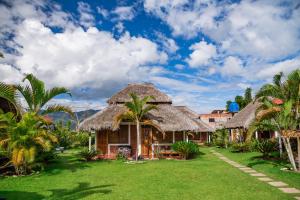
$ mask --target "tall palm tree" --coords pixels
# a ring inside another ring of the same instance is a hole
[[[42,115],[55,112],[64,112],[68,113],[72,116],[74,115],[70,107],[59,105],[53,105],[47,106],[45,105],[55,97],[62,94],[67,94],[71,96],[71,93],[66,88],[62,87],[55,87],[49,90],[47,90],[46,91],[44,82],[38,79],[33,75],[31,74],[27,74],[23,80],[23,83],[26,79],[29,83],[29,85],[24,86],[20,85],[16,85],[16,89],[21,93],[25,100],[28,106],[28,111],[31,112],[38,114],[42,114]]]
[[[257,120],[260,121],[268,119],[272,121],[273,124],[275,124],[280,135],[280,137],[285,133],[297,130],[299,122],[300,92],[300,70],[298,69],[290,73],[284,81],[282,72],[274,76],[273,80],[273,84],[267,84],[262,87],[257,93],[256,98],[263,102],[258,111],[257,116]],[[281,138],[283,142],[288,154],[290,162],[292,165],[294,170],[296,170],[296,166],[291,147],[290,142],[290,138],[286,136]],[[277,103],[273,100],[278,99],[283,103]],[[300,171],[300,165],[299,168]]]
[[[114,128],[118,127],[122,120],[129,120],[135,123],[136,124],[137,132],[137,144],[136,159],[137,161],[139,156],[140,157],[142,153],[141,144],[141,124],[153,126],[157,128],[161,131],[159,127],[149,119],[146,119],[146,115],[149,111],[158,109],[156,105],[150,104],[148,104],[149,100],[154,99],[154,97],[152,96],[147,96],[141,99],[134,93],[129,94],[132,100],[131,102],[126,102],[125,105],[127,109],[126,110],[126,111],[121,113],[115,117],[114,122]]]

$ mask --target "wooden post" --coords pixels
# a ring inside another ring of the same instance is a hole
[[[278,131],[275,131],[275,138],[278,138],[279,148],[280,153],[280,157],[282,157],[283,150],[282,146],[282,142],[281,137]]]
[[[92,146],[91,142],[92,143],[91,133],[89,133],[89,151],[91,151],[91,147],[92,149],[91,145]]]
[[[212,142],[211,141],[211,137],[209,132],[207,133],[208,135],[208,143]]]
[[[95,131],[94,135],[95,133],[95,143],[94,146],[95,144],[94,148],[96,152],[97,150],[97,131]]]
[[[255,138],[258,139],[258,133],[259,132],[255,131]]]
[[[174,144],[175,142],[175,131],[173,131],[173,140],[172,140]]]

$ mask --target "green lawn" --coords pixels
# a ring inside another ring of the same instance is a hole
[[[60,158],[60,162],[51,166],[45,171],[38,175],[23,177],[12,177],[0,179],[0,197],[5,197],[9,199],[15,200],[19,199],[24,200],[29,199],[33,200],[48,199],[74,200],[79,199],[126,199],[130,200],[153,199],[181,199],[218,199],[216,200],[225,199],[253,199],[257,200],[276,199],[293,199],[291,195],[284,194],[275,188],[257,180],[256,178],[252,177],[229,165],[210,153],[208,148],[202,148],[203,155],[196,159],[187,161],[166,160],[154,161],[148,161],[143,164],[127,164],[117,161],[103,161],[87,163],[78,162],[71,152],[66,153]]]
[[[287,167],[288,165],[287,163],[276,161],[271,161],[265,160],[261,158],[261,154],[257,152],[241,153],[233,153],[228,149],[223,149],[213,148],[217,151],[221,153],[232,160],[236,161],[240,163],[248,166],[258,171],[263,173],[276,180],[280,180],[285,182],[289,184],[289,185],[297,188],[300,189],[300,173],[297,173],[289,171],[283,171],[280,169]]]

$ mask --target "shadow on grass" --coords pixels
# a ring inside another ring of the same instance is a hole
[[[283,160],[278,158],[279,157],[273,157],[265,158],[261,156],[253,156],[255,157],[251,157],[250,160],[253,161],[246,166],[252,167],[256,165],[267,165],[265,164],[271,165],[275,167],[288,167],[288,163],[287,162]]]
[[[108,185],[90,186],[90,183],[80,182],[77,186],[71,189],[61,189],[47,190],[52,193],[51,195],[47,197],[40,194],[34,192],[20,191],[1,191],[0,194],[0,200],[20,200],[40,200],[45,199],[54,200],[58,199],[63,200],[76,200],[84,198],[89,196],[93,194],[104,194],[102,195],[108,194],[112,192],[112,189],[109,188],[115,185]]]

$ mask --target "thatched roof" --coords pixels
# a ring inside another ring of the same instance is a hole
[[[181,112],[175,107],[169,104],[158,104],[158,110],[151,110],[146,116],[146,118],[151,120],[164,131],[198,131],[200,132],[199,128],[199,124],[188,116]],[[83,121],[80,125],[80,129],[88,131],[92,129],[98,130],[102,130],[107,129],[113,130],[113,125],[114,117],[120,113],[124,112],[126,109],[123,104],[114,104],[108,106],[108,107]]]
[[[214,129],[204,122],[199,118],[199,114],[195,112],[186,106],[176,106],[177,110],[178,109],[186,115],[190,117],[192,119],[198,124],[199,128],[198,132],[213,132],[214,130]]]
[[[132,93],[136,93],[140,98],[142,98],[146,96],[153,96],[155,97],[154,101],[153,99],[148,102],[151,103],[166,103],[170,104],[173,102],[172,101],[169,96],[163,93],[156,88],[155,87],[153,84],[149,83],[144,83],[140,84],[134,83],[136,84],[128,84],[128,86],[118,92],[110,98],[107,102],[110,104],[124,103],[127,102],[131,101],[131,99],[128,94]]]
[[[256,101],[250,103],[244,108],[236,114],[233,117],[233,118],[226,122],[225,127],[226,128],[245,128],[245,129],[249,128],[249,126],[255,118],[256,109],[259,107],[260,103]]]

